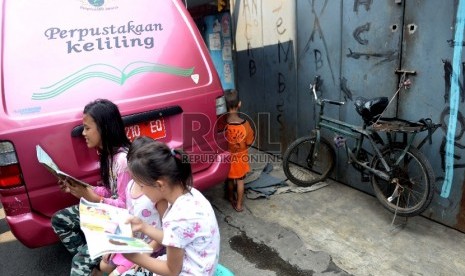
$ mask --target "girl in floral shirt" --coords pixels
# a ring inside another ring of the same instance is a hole
[[[168,202],[164,199],[154,203],[144,194],[141,187],[132,180],[128,184],[126,190],[126,208],[131,215],[141,218],[146,223],[156,228],[161,229],[162,227],[161,218],[165,212],[168,206]],[[120,252],[116,254],[110,254],[103,256],[98,269],[94,269],[92,276],[97,276],[106,274],[110,276],[116,276],[120,275],[133,267],[133,263],[126,259]],[[154,249],[154,251],[151,255],[155,257],[166,254],[165,248],[161,244],[154,241],[149,237],[140,232],[134,234],[134,236],[143,240],[150,244]],[[144,136],[135,140],[131,145],[126,156],[129,158],[136,149],[148,143],[153,142],[154,139]]]
[[[208,200],[196,189],[192,187],[192,174],[190,164],[181,158],[184,153],[179,150],[171,149],[164,143],[154,141],[137,149],[128,159],[128,167],[136,183],[141,186],[143,193],[154,202],[166,199],[169,205],[162,219],[162,231],[143,222],[140,218],[134,217],[129,221],[132,225],[133,231],[141,232],[165,246],[167,254],[153,259],[148,254],[124,254],[125,257],[141,267],[140,271],[130,270],[122,275],[183,275],[214,275],[219,256],[220,242],[220,234],[215,214]]]

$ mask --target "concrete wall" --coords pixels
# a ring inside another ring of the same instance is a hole
[[[237,87],[242,99],[243,110],[253,117],[256,124],[259,139],[257,141],[258,146],[271,152],[281,152],[281,145],[287,145],[294,137],[297,127],[295,123],[297,119],[296,100],[297,96],[296,67],[296,5],[294,1],[272,0],[266,1],[266,5],[261,1],[236,1],[231,3],[235,20],[235,43],[237,55],[236,62],[238,68],[236,73],[238,78]],[[292,126],[289,122],[293,122]]]
[[[465,0],[384,1],[360,0],[231,0],[231,9],[235,39],[237,87],[242,99],[242,110],[253,119],[258,129],[258,148],[280,154],[294,138],[307,134],[313,128],[316,113],[307,87],[315,75],[321,75],[324,81],[323,89],[324,97],[348,102],[345,106],[328,108],[328,113],[350,123],[361,124],[361,119],[354,109],[353,102],[356,97],[394,96],[400,76],[394,73],[396,69],[413,70],[418,74],[409,77],[413,83],[410,89],[401,91],[388,107],[385,116],[396,116],[411,120],[430,118],[435,122],[441,122],[445,125],[435,133],[432,145],[427,144],[421,149],[431,161],[437,178],[433,203],[423,215],[465,232],[464,172],[465,164],[465,123],[464,58],[462,52],[464,18],[456,16],[465,12]],[[343,150],[338,151],[338,166],[333,178],[361,190],[372,193],[369,182],[362,182],[359,173],[348,165]]]

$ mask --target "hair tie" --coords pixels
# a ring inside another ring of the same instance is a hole
[[[176,154],[175,150],[173,147],[170,151],[172,156],[174,157]]]

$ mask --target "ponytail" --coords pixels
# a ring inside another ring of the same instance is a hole
[[[193,186],[192,171],[191,165],[184,156],[187,156],[186,152],[185,154],[181,149],[170,149],[170,152],[176,163],[176,165],[178,169],[177,171],[179,172],[176,180],[182,182],[185,189],[189,190]]]

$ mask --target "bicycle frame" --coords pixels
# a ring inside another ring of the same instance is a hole
[[[346,102],[329,100],[318,97],[320,80],[318,75],[310,88],[320,109],[315,120],[316,126],[310,135],[300,137],[292,142],[283,154],[283,167],[286,177],[296,185],[307,187],[325,180],[331,173],[337,160],[335,148],[344,146],[347,157],[347,163],[352,165],[360,173],[364,182],[370,180],[373,192],[382,205],[392,213],[407,217],[421,214],[431,202],[433,196],[435,176],[431,165],[427,157],[419,150],[425,143],[428,138],[432,144],[432,135],[442,124],[434,124],[430,118],[424,118],[415,122],[395,117],[381,117],[394,98],[388,102],[386,97],[378,97],[371,99],[360,97],[355,100],[355,108],[363,122],[359,124],[349,123],[334,116],[325,115],[326,104],[342,105]],[[408,88],[410,81],[402,77],[395,95],[403,88]],[[326,132],[335,134],[333,147],[326,137]],[[416,135],[427,130],[427,135],[420,136]]]
[[[366,138],[369,141],[375,153],[379,158],[383,166],[387,172],[393,171],[384,158],[380,150],[371,135],[377,131],[367,129],[366,126],[362,126],[362,127],[344,122],[324,115],[324,111],[325,103],[328,103],[336,105],[343,105],[346,103],[323,99],[319,99],[316,93],[316,87],[314,84],[312,88],[316,102],[320,107],[319,115],[317,121],[316,128],[314,129],[316,136],[316,143],[320,143],[320,129],[327,129],[335,133],[354,139],[356,143],[354,149],[355,154],[351,151],[344,141],[344,146],[346,149],[347,156],[349,157],[349,163],[354,162],[365,169],[369,172],[387,181],[391,179],[390,175],[389,175],[384,172],[371,167],[365,162],[361,161],[356,157],[362,148],[363,143]],[[394,164],[397,165],[403,160],[410,146],[412,146],[417,132],[412,132],[410,136],[406,140],[404,149]],[[391,144],[392,140],[390,135],[388,135],[388,144]],[[423,145],[428,136],[419,144]],[[315,150],[315,157],[318,153]],[[408,134],[404,132],[405,135]]]
[[[320,111],[319,116],[315,130],[317,145],[320,141],[320,131],[322,128],[327,129],[335,133],[354,139],[356,143],[355,147],[355,154],[351,151],[345,142],[344,142],[347,155],[349,158],[349,163],[354,162],[370,172],[387,181],[390,181],[390,176],[381,171],[374,169],[364,162],[359,161],[356,157],[362,148],[362,145],[365,138],[369,141],[376,154],[380,157],[382,163],[387,172],[391,171],[391,168],[384,159],[379,149],[376,145],[374,141],[370,136],[371,131],[369,131],[358,126],[347,123],[324,115],[324,101],[320,105]],[[399,163],[404,157],[408,147],[404,151],[396,162]],[[315,156],[319,153],[315,152]]]

